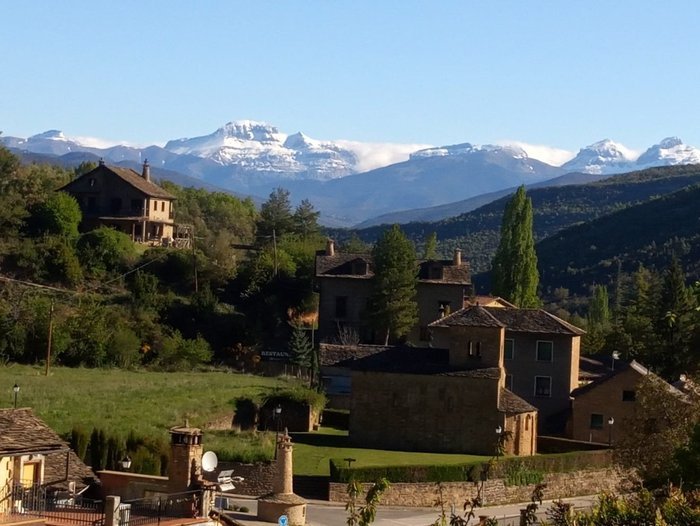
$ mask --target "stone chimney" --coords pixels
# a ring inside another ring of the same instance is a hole
[[[454,266],[461,266],[462,264],[462,250],[458,248],[454,250],[453,263]]]
[[[327,239],[326,248],[326,256],[334,256],[335,254],[335,247],[334,240],[333,240],[329,238]]]
[[[150,166],[148,160],[146,159],[143,164],[142,175],[142,176],[145,180],[150,182]]]
[[[184,426],[177,426],[170,429],[171,439],[171,457],[168,469],[168,493],[177,493],[188,491],[197,481],[201,475],[202,443],[202,433],[200,429],[192,427],[186,422]]]

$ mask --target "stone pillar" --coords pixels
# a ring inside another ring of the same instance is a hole
[[[110,496],[112,495],[106,497],[104,507],[105,518],[104,519],[104,526],[119,526],[120,519],[119,515],[120,501],[120,496]]]
[[[273,484],[273,493],[289,494],[293,493],[293,462],[292,460],[293,448],[291,440],[285,428],[284,434],[279,436],[277,444],[277,475]]]

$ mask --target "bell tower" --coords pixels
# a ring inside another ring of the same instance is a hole
[[[177,493],[186,491],[192,488],[201,477],[202,441],[202,429],[192,427],[186,422],[184,426],[177,426],[170,429],[171,441],[171,457],[168,472],[168,493]]]

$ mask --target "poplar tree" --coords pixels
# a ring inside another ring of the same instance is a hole
[[[588,320],[590,328],[596,328],[605,329],[609,326],[610,322],[609,296],[608,295],[607,287],[602,285],[596,285],[593,291],[593,295],[589,303],[589,307]]]
[[[521,186],[506,206],[502,222],[500,243],[493,260],[492,269],[493,293],[522,308],[537,307],[540,303],[537,293],[539,281],[539,274],[537,268],[537,258],[534,246],[532,201],[526,195],[524,186]]]
[[[370,300],[370,312],[376,328],[384,332],[385,346],[389,343],[390,338],[400,339],[408,334],[418,320],[416,296],[417,270],[415,248],[402,232],[397,224],[383,233],[373,248],[374,271],[373,290]]]
[[[426,236],[425,241],[423,260],[433,260],[437,259],[437,232],[433,232]]]

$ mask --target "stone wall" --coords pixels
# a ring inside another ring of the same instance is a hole
[[[563,473],[552,473],[545,475],[544,481],[547,485],[544,494],[545,500],[576,496],[596,494],[605,491],[618,492],[628,490],[634,476],[629,472],[625,472],[612,468],[601,470],[591,470]],[[390,487],[382,496],[381,505],[421,507],[435,507],[439,497],[437,483],[392,483]],[[530,500],[534,485],[506,486],[503,479],[493,479],[485,482],[482,495],[484,505],[488,506],[526,502]],[[477,492],[477,484],[469,482],[444,482],[442,486],[443,500],[446,506],[454,505],[460,510],[465,501],[474,498]],[[329,501],[347,502],[347,484],[331,482],[329,486]],[[363,484],[366,491],[371,484]]]

